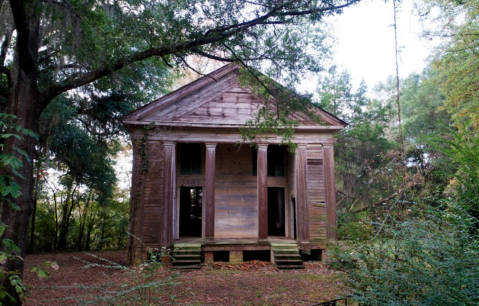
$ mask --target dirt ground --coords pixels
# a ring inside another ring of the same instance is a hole
[[[187,271],[179,271],[161,267],[156,271],[154,279],[144,276],[149,270],[114,268],[106,266],[117,264],[124,265],[126,261],[126,251],[107,251],[109,252],[77,253],[65,253],[30,255],[26,256],[25,283],[29,286],[30,292],[25,305],[139,305],[174,305],[310,305],[334,299],[341,294],[341,285],[338,274],[319,263],[307,263],[305,270],[296,270],[278,271],[273,264],[255,261],[234,265],[219,263],[204,265],[201,270]],[[57,271],[51,267],[44,268],[49,274],[49,279],[40,279],[30,271],[34,266],[38,266],[47,261],[58,263]],[[150,286],[151,284],[160,289],[150,288],[140,289],[141,285]],[[93,262],[94,266],[84,267]]]

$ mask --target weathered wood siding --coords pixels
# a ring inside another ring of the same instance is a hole
[[[218,144],[216,151],[215,214],[215,238],[258,238],[258,218],[257,195],[257,177],[252,175],[252,153],[251,148],[247,145],[243,145],[239,147],[232,144]]]
[[[213,99],[227,90],[231,90],[231,88],[237,86],[238,81],[235,76],[235,73],[231,73],[218,79],[217,82],[213,82],[202,88],[196,91],[192,92],[188,95],[172,104],[167,106],[156,112],[146,117],[145,120],[151,121],[172,122],[170,121],[181,122],[186,122],[190,123],[195,122],[201,122],[208,119],[208,117],[204,118],[199,111],[197,116],[196,114],[198,109],[203,107],[206,101]],[[216,110],[212,112],[216,115]]]
[[[147,168],[144,160],[140,157],[140,162],[144,178],[143,187],[141,192],[141,196],[143,199],[143,212],[141,220],[142,226],[140,237],[145,244],[159,244],[162,224],[163,198],[163,193],[164,151],[164,147],[162,142],[147,142],[146,147],[146,156]]]
[[[310,240],[313,245],[325,246],[326,242],[326,222],[325,193],[324,169],[323,166],[323,153],[322,146],[318,145],[308,145],[307,152],[307,170],[308,192],[309,220],[310,236]]]
[[[233,124],[243,124],[248,120],[254,118],[258,106],[261,102],[242,88],[238,86],[235,86],[191,111],[174,120],[179,122],[198,123],[202,123]]]

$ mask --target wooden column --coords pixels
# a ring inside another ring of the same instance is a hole
[[[215,217],[215,177],[216,155],[216,143],[206,143],[205,177],[205,188],[203,198],[203,226],[204,230],[203,234],[204,238],[209,238],[214,239]]]
[[[268,238],[268,203],[267,168],[267,152],[268,144],[258,144],[257,157],[257,183],[258,205],[258,238],[264,240]]]
[[[309,243],[309,210],[307,188],[307,145],[298,145],[296,152],[296,178],[297,220],[297,229],[299,241],[303,244],[304,243]]]
[[[176,157],[175,148],[175,142],[164,142],[164,158],[163,181],[163,212],[161,237],[160,241],[161,245],[169,245],[173,243],[173,216],[175,188]]]
[[[334,162],[334,148],[333,144],[323,145],[324,159],[323,161],[324,165],[325,187],[325,200],[327,219],[326,231],[327,235],[328,242],[333,242],[337,241],[336,222],[337,222],[336,209],[336,187],[335,183]]]

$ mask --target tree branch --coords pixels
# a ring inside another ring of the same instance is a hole
[[[276,101],[277,103],[277,115],[279,119],[279,102],[276,98],[274,94],[260,79],[249,67],[249,66],[244,63],[236,54],[232,49],[225,44],[222,45],[229,50],[232,54],[248,71],[268,92]]]
[[[226,62],[233,62],[236,60],[221,57],[204,52],[198,49],[193,49],[192,52],[198,55],[209,58],[215,60]]]
[[[64,82],[58,84],[54,84],[48,87],[42,92],[41,91],[39,99],[40,105],[40,113],[45,108],[52,99],[64,92],[93,82],[111,73],[121,69],[133,63],[147,59],[154,56],[164,57],[168,55],[179,54],[177,53],[190,51],[198,47],[218,42],[230,37],[239,32],[245,30],[254,25],[250,25],[246,27],[241,27],[221,34],[208,37],[204,37],[188,42],[167,47],[151,48],[117,60],[96,70],[90,72],[76,79],[70,79]],[[260,18],[256,19],[260,23]]]
[[[246,22],[236,24],[217,28],[207,31],[204,36],[190,41],[169,46],[154,48],[150,48],[119,59],[77,78],[71,78],[63,82],[51,85],[41,92],[39,98],[39,111],[41,112],[48,104],[52,99],[64,92],[93,82],[111,73],[121,69],[135,62],[141,61],[155,56],[164,57],[168,55],[176,55],[180,53],[186,53],[190,52],[200,54],[198,48],[199,47],[216,43],[223,41],[228,38],[257,25],[275,23],[285,24],[291,22],[291,20],[286,21],[268,20],[268,19],[281,16],[296,16],[340,9],[357,2],[361,0],[352,0],[343,5],[327,7],[304,11],[280,12],[285,6],[279,6],[274,8],[268,13]],[[226,60],[217,56],[217,60],[230,62],[232,60]]]
[[[189,65],[185,59],[183,57],[179,56],[183,63],[190,69],[199,75],[204,76],[210,77],[212,79],[216,82],[219,82],[215,78],[208,74],[204,74],[198,71]]]

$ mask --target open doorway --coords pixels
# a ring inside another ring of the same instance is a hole
[[[180,187],[180,209],[179,232],[180,237],[202,237],[202,187]]]
[[[285,237],[285,221],[284,188],[270,187],[268,189],[268,236],[278,236]]]

